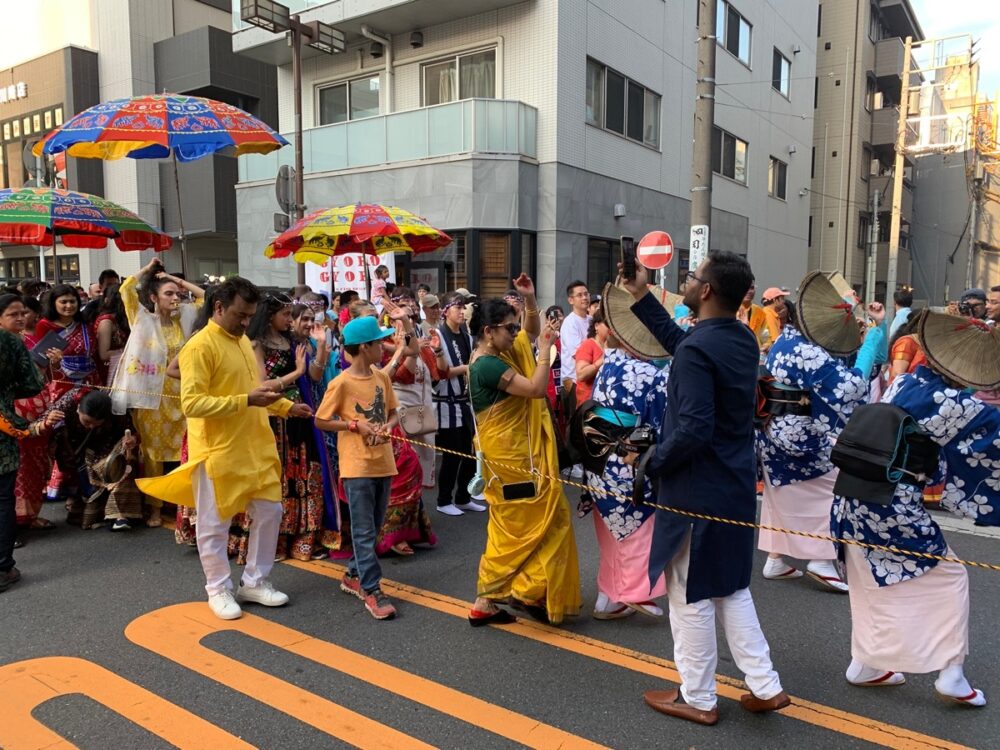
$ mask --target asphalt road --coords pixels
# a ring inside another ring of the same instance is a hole
[[[16,555],[24,580],[0,596],[0,747],[50,747],[56,733],[79,748],[239,747],[294,748],[437,746],[446,748],[579,747],[598,745],[618,748],[995,747],[1000,743],[996,705],[973,711],[937,700],[930,675],[911,675],[905,687],[863,690],[847,685],[842,674],[849,661],[850,627],[848,597],[822,590],[807,580],[769,582],[759,576],[762,555],[751,587],[776,666],[795,704],[780,715],[753,716],[739,709],[738,673],[723,643],[718,672],[725,677],[718,726],[708,729],[654,713],[641,702],[643,690],[672,686],[669,623],[642,617],[603,623],[589,617],[595,594],[597,552],[591,518],[576,521],[586,611],[559,630],[524,622],[504,628],[470,629],[463,615],[474,594],[476,565],[485,540],[485,513],[452,518],[431,512],[439,545],[409,558],[384,558],[383,570],[400,612],[395,621],[375,622],[358,601],[337,591],[337,569],[325,564],[277,565],[271,579],[292,598],[289,607],[269,610],[248,605],[244,619],[228,625],[212,617],[204,603],[202,576],[195,549],[175,546],[171,531],[149,529],[122,534],[65,527],[58,506],[46,505],[45,515],[60,524],[55,531],[34,534]],[[972,644],[966,670],[973,683],[1000,702],[1000,634],[1000,573],[971,569]],[[1000,562],[998,540],[951,530],[947,534],[954,551],[967,559]]]

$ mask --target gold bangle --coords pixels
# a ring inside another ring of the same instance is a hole
[[[535,308],[536,309],[525,309],[525,311],[524,311],[526,315],[538,315],[539,313],[539,309]]]

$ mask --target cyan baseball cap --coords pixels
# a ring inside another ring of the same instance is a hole
[[[387,338],[393,335],[394,330],[390,328],[382,328],[375,317],[365,316],[350,321],[343,329],[343,341],[345,346],[359,345]]]

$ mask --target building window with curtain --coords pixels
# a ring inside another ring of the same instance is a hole
[[[717,0],[717,26],[716,30],[717,42],[748,67],[750,68],[752,27],[748,20],[726,0]]]
[[[510,233],[504,232],[480,232],[480,273],[479,294],[480,298],[502,297],[505,291],[510,288],[512,276],[510,266]]]
[[[476,98],[495,98],[497,87],[496,48],[458,55],[426,64],[422,68],[424,107],[463,99]]]
[[[790,70],[791,62],[775,47],[773,53],[772,80],[772,88],[788,99],[790,96],[790,81],[791,77]]]
[[[769,160],[768,183],[768,192],[769,196],[783,200],[786,200],[787,164],[776,158],[771,156]]]
[[[657,149],[660,145],[660,122],[661,96],[640,84],[588,57],[586,81],[586,123],[624,136],[629,139]]]
[[[714,126],[712,142],[712,166],[713,172],[746,185],[747,181],[748,143],[730,133]]]
[[[377,75],[317,88],[318,90],[318,110],[317,125],[327,125],[380,115],[380,79]]]

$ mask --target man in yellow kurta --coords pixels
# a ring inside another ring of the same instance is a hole
[[[273,564],[282,511],[281,465],[267,415],[302,417],[312,416],[306,404],[294,404],[280,395],[285,387],[278,381],[261,382],[259,366],[245,331],[260,299],[260,291],[247,280],[232,277],[217,288],[212,297],[213,312],[207,326],[192,337],[180,352],[181,408],[188,422],[188,462],[165,476],[137,481],[143,492],[166,501],[196,507],[198,551],[206,577],[209,606],[220,619],[237,619],[242,613],[236,599],[279,607],[289,600],[286,594],[275,590],[267,578]],[[231,517],[245,510],[252,518],[247,564],[235,598],[226,546]]]

